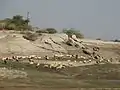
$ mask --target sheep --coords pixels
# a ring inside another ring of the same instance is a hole
[[[41,59],[41,57],[37,57],[37,59]]]
[[[41,63],[37,63],[36,68],[39,68],[40,64]]]
[[[96,63],[97,64],[99,64],[101,62],[97,60]]]
[[[87,58],[83,56],[79,56],[81,57],[80,58],[85,59]]]
[[[53,63],[51,64],[50,65],[51,70],[52,68],[56,68],[57,64],[56,63]]]
[[[45,68],[48,68],[50,66],[46,64],[47,65],[42,66]]]
[[[3,60],[4,64],[7,64],[7,60]]]
[[[55,54],[54,57],[55,60],[60,59],[65,55],[59,55]]]
[[[22,56],[17,56],[16,58],[18,59],[22,59]]]
[[[30,61],[29,64],[32,65],[34,64],[34,61]]]
[[[32,59],[36,57],[36,55],[31,55],[27,58]]]
[[[75,60],[74,62],[76,63],[78,61]]]
[[[71,62],[67,64],[69,65],[67,66],[73,66],[73,63]]]
[[[90,59],[87,61],[92,62],[92,60]]]
[[[3,57],[2,60],[4,61],[5,60],[9,60],[9,58],[7,57]]]
[[[63,65],[60,65],[56,67],[56,70],[59,70],[63,68]]]
[[[93,51],[99,51],[101,49],[99,47],[95,47],[94,46]]]
[[[77,55],[75,57],[77,60],[79,56]]]
[[[72,58],[74,56],[72,55],[67,54],[66,57]]]
[[[22,59],[26,59],[28,57],[26,56],[22,56],[21,55]]]
[[[46,54],[45,59],[48,60],[49,60],[49,58]]]
[[[85,63],[88,61],[84,60],[81,62]]]
[[[67,62],[70,62],[72,60],[67,60]]]
[[[38,62],[36,66],[39,66],[41,64],[39,63]]]

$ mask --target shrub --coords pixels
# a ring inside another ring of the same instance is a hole
[[[12,19],[8,18],[3,20],[0,20],[0,24],[1,22],[0,27],[0,28],[4,29],[2,28],[9,30],[13,29],[16,30],[28,30],[29,29],[30,31],[32,27],[28,25],[29,20],[25,20],[24,21],[23,16],[17,15],[15,17],[14,15]],[[3,23],[4,23],[4,24],[3,25]]]
[[[57,33],[57,30],[53,28],[46,28],[48,29],[40,30],[36,31],[36,33],[45,33],[52,34]]]
[[[46,31],[50,34],[58,33],[57,32],[57,30],[53,28],[47,28]]]
[[[66,29],[63,30],[63,33],[65,33],[70,37],[72,37],[72,35],[76,35],[77,38],[84,38],[83,34],[82,34],[78,31],[76,31],[76,30],[72,28],[68,30]]]
[[[114,42],[120,42],[120,40],[116,39],[115,38]]]
[[[40,31],[36,31],[36,33],[48,33],[48,31],[44,30],[38,30]]]
[[[101,38],[97,38],[96,40],[101,40]]]
[[[5,29],[6,25],[6,23],[5,22],[1,22],[0,25],[0,29],[2,29],[0,30]]]
[[[6,29],[11,30],[15,30],[16,28],[15,24],[12,23],[8,25],[7,24]]]

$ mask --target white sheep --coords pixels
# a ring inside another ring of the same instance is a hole
[[[76,63],[78,61],[75,60],[74,62]]]
[[[30,61],[29,64],[33,65],[35,63],[32,61]]]
[[[81,57],[80,58],[85,59],[87,58],[83,56],[79,56]]]
[[[31,55],[27,58],[31,59],[36,57],[36,55]]]
[[[39,63],[38,62],[36,66],[39,66],[41,64]]]
[[[45,68],[48,68],[50,66],[46,64],[47,65],[42,66]]]
[[[27,59],[29,57],[27,56],[22,56],[21,55],[22,59]]]
[[[67,62],[70,62],[72,60],[67,60]]]
[[[62,55],[56,54],[55,53],[54,57],[63,57],[65,55],[60,54]]]
[[[37,56],[37,59],[41,59],[40,55],[38,58]]]
[[[68,57],[72,58],[74,56],[67,54],[66,57]]]
[[[60,69],[64,68],[62,67],[64,66],[60,64],[60,65],[56,67],[57,70]]]
[[[49,60],[49,58],[46,54],[45,59],[48,60]]]

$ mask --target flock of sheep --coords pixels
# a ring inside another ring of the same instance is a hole
[[[7,61],[18,61],[16,62],[26,61],[31,65],[36,65],[36,69],[37,67],[38,69],[41,64],[40,61],[43,60],[45,60],[45,62],[48,61],[54,60],[54,62],[52,63],[47,64],[49,63],[42,63],[44,68],[46,68],[58,70],[68,67],[70,67],[74,65],[74,63],[79,63],[83,64],[90,63],[96,63],[96,64],[112,62],[112,58],[111,60],[107,60],[102,57],[94,52],[92,54],[88,52],[84,47],[83,49],[83,53],[87,54],[88,55],[87,57],[83,56],[75,55],[68,55],[70,54],[65,55],[61,54],[54,54],[54,56],[52,57],[47,56],[47,55],[43,57],[38,56],[34,55],[26,56],[18,56],[4,57],[0,59],[6,64],[7,64]],[[93,48],[94,51],[98,51],[100,49],[98,48]],[[68,64],[63,63],[62,61],[64,61],[64,59],[67,63]],[[58,61],[62,60],[61,62],[58,62]]]

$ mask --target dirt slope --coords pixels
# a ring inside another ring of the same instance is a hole
[[[76,43],[81,47],[77,48],[73,46],[69,46],[63,42],[66,42],[68,40],[68,36],[65,34],[43,34],[43,35],[38,37],[36,41],[32,41],[32,42],[23,38],[23,35],[18,33],[11,33],[7,31],[1,31],[0,34],[0,54],[1,56],[12,55],[25,55],[36,54],[41,56],[46,55],[50,55],[50,56],[54,54],[55,53],[61,53],[78,54],[82,55],[81,48],[83,46],[85,46],[91,49],[91,51],[94,46],[98,46],[100,47],[100,51],[99,54],[107,58],[112,58],[110,57],[117,58],[115,57],[119,58],[120,53],[119,52],[119,48],[120,44],[119,43],[109,42],[102,41],[98,40],[80,39],[78,39],[78,41],[74,41],[74,43]],[[81,41],[83,41],[82,44],[78,42]]]

